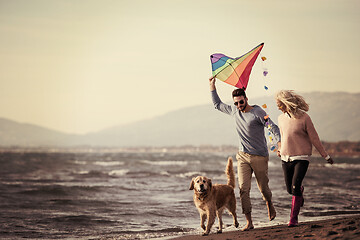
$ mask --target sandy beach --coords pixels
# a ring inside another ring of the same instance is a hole
[[[305,222],[300,222],[299,226],[290,228],[285,225],[278,225],[267,227],[254,229],[246,232],[238,231],[223,232],[222,234],[216,234],[216,225],[212,228],[212,232],[209,236],[190,235],[172,238],[178,240],[196,240],[200,239],[209,240],[219,240],[242,239],[314,239],[316,240],[321,239],[360,239],[360,215],[353,216],[349,216],[340,218],[326,220]]]

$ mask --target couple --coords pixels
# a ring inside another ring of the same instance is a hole
[[[330,164],[334,163],[332,159],[326,152],[321,142],[309,116],[306,112],[310,108],[302,97],[291,91],[282,90],[276,95],[276,99],[279,110],[283,112],[278,119],[280,130],[266,115],[265,111],[256,105],[249,105],[244,89],[235,89],[232,94],[235,106],[228,105],[222,102],[216,91],[215,82],[215,77],[210,77],[210,89],[213,103],[216,109],[233,117],[235,121],[236,130],[239,138],[239,151],[236,156],[238,163],[238,177],[240,192],[241,205],[247,221],[246,226],[241,230],[246,231],[254,228],[252,221],[251,212],[250,191],[252,174],[254,172],[258,187],[266,203],[270,221],[276,217],[276,212],[272,202],[272,194],[268,184],[268,164],[269,158],[264,131],[265,125],[270,125],[270,130],[276,138],[278,146],[277,156],[281,157],[286,186],[288,193],[292,195],[292,204],[289,224],[289,228],[298,224],[298,215],[304,200],[302,196],[303,192],[302,182],[305,176],[309,163],[309,159],[312,152],[312,144]]]

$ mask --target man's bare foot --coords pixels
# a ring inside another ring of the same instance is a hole
[[[248,230],[254,229],[254,228],[253,224],[248,222],[246,226],[241,230],[244,231],[250,231]]]
[[[269,219],[271,222],[274,218],[275,220],[276,214],[276,212],[274,207],[271,201],[267,201],[266,204],[267,204],[268,212]]]
[[[254,229],[254,227],[252,223],[252,221],[251,212],[246,214],[245,215],[247,224],[246,225],[242,230],[243,231],[247,231],[253,229]]]

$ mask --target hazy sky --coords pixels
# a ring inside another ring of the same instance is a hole
[[[337,91],[360,92],[359,74],[360,58],[360,1],[356,0],[310,0],[300,1],[254,0],[250,1],[232,0],[213,1],[179,0],[126,0],[0,0],[0,117],[26,123],[30,123],[69,133],[85,133],[156,116],[185,107],[210,103],[208,79],[211,75],[210,54],[220,52],[233,57],[241,56],[262,42],[266,43],[261,54],[269,59],[263,63],[259,58],[253,69],[247,91],[251,104],[251,98],[272,94],[281,89],[293,89],[300,92],[319,91]],[[224,101],[230,101],[232,87],[218,80],[217,85],[219,93]],[[262,67],[268,68],[269,74],[264,80]],[[269,91],[262,89],[266,80]]]

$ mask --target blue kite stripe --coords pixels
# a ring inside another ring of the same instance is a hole
[[[219,68],[226,64],[227,61],[229,60],[233,60],[232,58],[228,57],[220,57],[222,58],[218,59],[218,61],[212,64],[212,70],[214,71]]]

